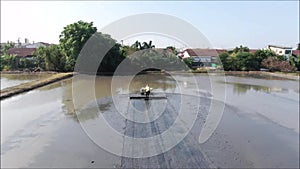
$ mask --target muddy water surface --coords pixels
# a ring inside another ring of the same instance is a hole
[[[190,133],[181,144],[165,154],[174,154],[178,158],[192,157],[194,153],[202,154],[197,156],[205,161],[197,166],[193,166],[182,160],[180,167],[192,167],[211,166],[224,168],[233,167],[257,167],[270,168],[277,167],[281,168],[294,167],[299,167],[299,81],[272,78],[227,76],[225,81],[217,81],[218,85],[226,85],[226,105],[222,119],[218,127],[209,140],[202,145],[197,142],[201,128],[204,124],[213,95],[209,76],[196,74],[197,86],[190,75],[176,75],[177,82],[170,76],[154,74],[150,75],[140,75],[134,78],[129,87],[123,84],[128,78],[127,76],[117,77],[116,82],[111,89],[111,77],[105,76],[97,77],[95,81],[84,80],[78,81],[73,85],[84,86],[90,83],[95,83],[95,96],[88,96],[85,91],[80,91],[82,107],[96,98],[101,101],[101,97],[106,101],[109,97],[129,93],[138,93],[139,89],[147,83],[154,88],[156,93],[178,93],[181,85],[181,92],[196,95],[205,99],[201,102],[203,106],[195,124]],[[72,101],[72,79],[68,79],[1,101],[1,167],[51,167],[55,168],[62,167],[74,168],[101,167],[110,168],[127,166],[122,163],[123,159],[100,148],[87,136],[77,119]],[[99,115],[93,113],[84,115],[87,122],[97,121]],[[109,104],[101,104],[101,113],[109,112]],[[139,167],[139,161],[130,160],[135,163],[134,167]],[[189,146],[194,148],[195,152],[187,150]],[[157,159],[164,160],[160,155]],[[5,81],[0,85],[7,85]],[[156,167],[162,167],[159,165],[152,165]],[[148,163],[143,163],[143,168]],[[171,158],[173,156],[164,156]]]
[[[41,73],[43,74],[35,73],[33,74],[1,74],[1,90],[5,88],[14,86],[18,85],[22,83],[28,82],[41,79],[44,78],[50,77],[51,75],[52,74]]]

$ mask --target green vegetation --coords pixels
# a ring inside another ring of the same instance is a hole
[[[84,45],[87,41],[93,34],[97,32],[97,28],[93,26],[93,22],[89,23],[88,22],[78,21],[78,22],[68,25],[67,25],[61,33],[59,37],[60,37],[59,43],[60,49],[62,53],[65,57],[65,65],[64,69],[68,71],[73,71],[74,65],[75,67],[76,60],[80,52]]]
[[[93,26],[93,22],[87,22],[80,21],[67,25],[63,30],[59,36],[59,44],[46,47],[38,47],[33,56],[29,58],[24,58],[17,56],[11,56],[7,54],[7,50],[15,46],[12,42],[8,42],[1,50],[0,67],[1,70],[41,70],[63,72],[73,71],[78,57],[84,45],[92,36],[105,43],[99,43],[95,46],[91,47],[91,49],[95,48],[105,49],[106,45],[113,46],[105,55],[98,69],[98,72],[114,72],[120,63],[125,60],[129,62],[128,70],[137,68],[146,69],[150,67],[168,70],[186,70],[187,67],[195,71],[195,67],[201,67],[205,64],[201,62],[196,62],[191,58],[180,59],[176,56],[177,52],[175,47],[169,46],[162,50],[156,50],[151,40],[148,42],[141,42],[137,41],[131,45],[122,45],[116,42],[110,35],[97,32],[97,28]],[[259,50],[254,53],[251,53],[248,47],[240,46],[229,51],[219,54],[220,60],[222,63],[225,71],[257,71],[263,68],[273,71],[292,72],[290,71],[300,70],[300,56],[297,57],[291,56],[287,59],[283,56],[277,55],[273,52],[269,50]],[[201,72],[207,71],[203,68],[203,69],[197,71]],[[300,46],[298,43],[298,50]]]
[[[141,43],[138,41],[137,41],[132,45],[131,46],[131,47],[137,50],[149,49],[154,48],[156,47],[153,45],[152,46],[152,41],[149,41],[149,43],[145,42],[144,41],[141,46]]]
[[[15,56],[7,55],[9,54],[5,54],[1,56],[0,59],[1,63],[0,67],[1,65],[0,69],[3,70],[9,70],[16,69],[17,67],[17,60]]]
[[[131,55],[127,56],[130,61],[133,67],[137,67],[143,70],[148,69],[149,67],[167,70],[183,70],[187,68],[188,67],[185,67],[181,60],[171,51],[167,49],[149,49],[145,50],[141,50],[136,52]]]
[[[9,40],[3,47],[1,50],[1,54],[7,54],[7,50],[9,50],[9,49],[14,47],[14,43],[13,42],[9,42]]]
[[[225,71],[258,71],[262,68],[268,69],[270,71],[278,71],[289,72],[293,71],[297,69],[297,67],[299,71],[299,56],[298,59],[292,56],[289,57],[289,60],[286,60],[284,56],[280,55],[277,55],[273,52],[269,50],[258,50],[254,53],[249,53],[249,48],[241,46],[240,47],[236,47],[234,50],[222,53],[219,56],[222,63]]]
[[[194,69],[192,68],[193,58],[189,58],[191,57],[187,58],[184,58],[183,60],[186,65],[191,69]]]
[[[66,69],[66,58],[61,49],[59,45],[52,45],[48,47],[47,48],[43,47],[38,47],[35,53],[36,59],[36,64],[41,68],[45,70],[56,71],[65,71]]]
[[[286,61],[282,61],[278,59],[270,57],[267,57],[269,58],[263,60],[262,65],[264,67],[268,69],[272,72],[277,71],[286,72],[290,72],[294,70],[295,69],[290,63]]]
[[[125,55],[123,55],[121,49],[121,45],[118,43],[116,43],[116,40],[112,39],[110,35],[104,34],[98,32],[97,35],[98,40],[99,40],[102,42],[106,42],[106,44],[111,44],[109,45],[113,46],[105,55],[98,69],[98,72],[114,72],[115,70],[121,62],[125,59]],[[105,46],[101,47],[99,48],[105,48]],[[106,45],[104,44],[98,44],[101,45]]]

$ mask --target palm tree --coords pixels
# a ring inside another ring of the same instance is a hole
[[[130,46],[133,48],[141,50],[146,49],[156,48],[154,47],[156,46],[152,45],[152,41],[150,39],[149,43],[145,42],[142,43],[142,44],[138,41],[137,41],[132,45]]]
[[[147,49],[156,48],[154,47],[156,46],[152,45],[152,41],[150,39],[149,43],[145,42],[143,42],[142,50],[143,49]]]

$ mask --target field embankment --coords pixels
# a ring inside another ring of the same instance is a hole
[[[38,88],[55,82],[68,78],[73,76],[73,72],[69,72],[71,73],[58,73],[54,74],[48,78],[43,79],[29,82],[23,83],[19,85],[6,88],[2,90],[1,91],[1,95],[0,100],[16,95],[22,93]]]

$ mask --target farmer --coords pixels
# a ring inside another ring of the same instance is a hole
[[[145,89],[146,97],[149,97],[150,92],[150,88],[148,83],[145,88],[143,89]]]

